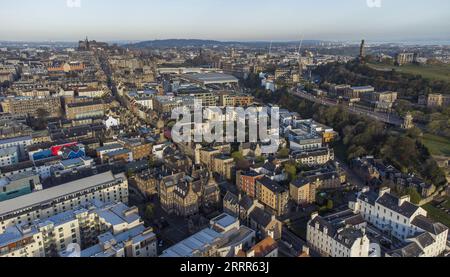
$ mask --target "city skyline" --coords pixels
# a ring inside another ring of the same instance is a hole
[[[339,258],[450,257],[450,20],[450,1],[438,0],[307,0],[128,0],[0,0],[0,221],[0,258],[146,258],[146,265],[130,264],[121,268],[150,268],[167,274],[274,273],[287,266],[293,274],[306,272],[301,258],[335,257]],[[273,258],[291,259],[281,268]]]
[[[245,2],[216,0],[210,1],[191,0],[187,1],[174,0],[170,1],[148,1],[134,0],[132,5],[123,1],[88,0],[49,0],[43,1],[17,0],[15,1],[3,1],[0,16],[2,25],[7,24],[8,28],[0,29],[0,38],[4,41],[75,41],[86,36],[105,41],[136,41],[179,38],[186,39],[208,39],[224,41],[295,41],[301,39],[339,41],[356,41],[363,37],[370,41],[392,42],[430,40],[437,41],[450,41],[449,27],[450,3],[438,0],[426,1],[351,0],[339,1],[320,0],[315,2],[284,0],[276,3],[250,0]]]

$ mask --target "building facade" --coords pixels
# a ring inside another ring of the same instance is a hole
[[[60,98],[56,97],[30,98],[32,97],[18,97],[16,98],[8,98],[4,100],[1,104],[4,112],[5,112],[17,115],[22,115],[38,117],[39,115],[38,113],[40,109],[48,112],[51,117],[57,117],[61,116],[61,103]]]
[[[308,246],[313,250],[317,252],[324,257],[344,257],[348,258],[361,257],[368,257],[369,255],[370,242],[365,232],[365,228],[366,224],[356,216],[338,221],[333,218],[322,218],[315,212],[307,225],[307,238]]]
[[[301,179],[294,180],[290,185],[290,198],[298,205],[307,205],[315,203],[316,199],[316,184],[309,181],[309,180],[301,178]]]
[[[107,172],[40,191],[21,196],[17,198],[0,202],[0,233],[4,232],[6,228],[18,224],[29,224],[38,219],[44,219],[55,215],[89,203],[95,200],[107,202],[117,202],[128,203],[128,183],[127,179],[123,174],[113,175],[112,172]]]
[[[256,191],[257,199],[270,210],[276,215],[279,216],[284,215],[286,211],[289,198],[289,192],[283,187],[276,182],[266,177],[263,178],[256,181],[257,186]]]

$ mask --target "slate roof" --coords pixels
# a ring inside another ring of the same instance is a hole
[[[239,206],[246,210],[247,211],[252,207],[254,202],[249,196],[245,195],[244,195],[239,202]]]
[[[420,216],[416,216],[412,222],[412,225],[416,226],[421,229],[430,233],[434,235],[438,235],[441,234],[447,230],[448,230],[448,227],[447,227],[441,223],[437,222],[435,222],[429,218],[425,217],[426,216],[418,215]]]
[[[364,236],[363,232],[360,230],[352,228],[346,228],[341,231],[335,236],[336,241],[337,241],[348,248],[350,248],[354,245],[356,241]]]
[[[238,196],[228,191],[223,199],[224,204],[225,203],[229,203],[229,204],[234,206],[238,204]]]
[[[425,248],[430,246],[434,244],[436,242],[430,234],[431,233],[426,232],[421,234],[420,234],[414,238],[413,239],[418,243],[421,248]]]
[[[282,193],[286,191],[284,187],[280,185],[276,182],[266,177],[262,177],[264,178],[258,180],[259,183],[267,188],[273,192],[280,193]]]
[[[317,218],[312,219],[309,223],[309,224],[311,227],[315,227],[317,223],[318,225],[319,223],[318,228],[319,226],[319,231],[323,232],[324,229],[327,228],[330,235],[334,235],[336,230],[332,224],[323,218],[319,216],[315,217]]]
[[[399,206],[398,203],[399,202],[398,198],[389,193],[385,193],[382,197],[378,198],[377,203],[406,217],[409,218],[415,213],[417,212],[417,211],[420,207],[413,204],[407,201],[403,203],[403,204]]]
[[[243,171],[239,174],[242,176],[251,177],[256,177],[264,175],[262,174],[261,174],[253,170],[248,170],[250,171]]]
[[[263,167],[265,169],[269,171],[274,172],[276,171],[276,166],[272,163],[268,162],[264,164]]]
[[[298,178],[300,179],[297,179],[291,182],[292,185],[298,188],[300,188],[309,184],[311,182],[307,179],[303,178]]]
[[[320,232],[324,232],[326,228],[328,236],[332,237],[338,242],[350,249],[358,239],[364,237],[364,233],[360,229],[353,227],[361,224],[365,222],[360,214],[354,214],[351,210],[347,210],[328,217],[317,216],[309,222],[309,227],[315,228],[318,223],[318,228]]]
[[[378,197],[379,197],[378,194],[373,191],[369,191],[369,192],[362,193],[358,198],[374,206],[376,201],[377,201]]]
[[[388,254],[391,256],[394,257],[419,257],[423,255],[424,255],[424,253],[422,249],[414,242],[412,242],[410,243],[404,247],[396,250]]]
[[[259,225],[266,227],[272,222],[272,216],[268,213],[266,212],[262,209],[258,207],[257,207],[250,213],[249,217],[253,220]]]
[[[354,226],[362,224],[366,222],[360,213],[351,217],[345,220],[345,224],[348,225]]]
[[[235,206],[237,205],[248,211],[253,205],[254,202],[253,201],[249,196],[245,195],[242,196],[240,200],[239,201],[239,196],[233,193],[228,191],[223,199],[224,203],[228,203],[233,206]]]

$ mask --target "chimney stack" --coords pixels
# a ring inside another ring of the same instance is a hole
[[[391,191],[389,187],[383,187],[385,188],[380,188],[379,193],[379,197],[382,197],[384,194],[389,193],[391,192],[389,191]]]
[[[398,205],[399,207],[403,205],[406,202],[410,202],[410,200],[411,200],[409,195],[407,195],[400,197],[398,200]]]

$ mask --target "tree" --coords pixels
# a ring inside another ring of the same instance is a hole
[[[328,210],[332,210],[334,208],[334,204],[333,200],[328,200],[327,203],[327,208]]]
[[[47,110],[40,108],[36,110],[36,117],[31,120],[32,127],[36,130],[43,130],[47,128],[47,120],[50,115],[50,114]]]
[[[256,89],[260,87],[261,87],[261,81],[258,74],[252,73],[250,73],[245,81],[243,82],[245,87],[252,89]]]
[[[50,115],[50,113],[46,110],[42,108],[38,108],[36,111],[36,114],[39,119],[46,120]]]
[[[289,180],[292,181],[296,179],[297,177],[297,169],[295,164],[290,163],[286,163],[284,167],[285,171],[288,175],[289,176]]]
[[[134,170],[130,169],[129,169],[126,174],[128,178],[129,178],[133,177],[135,173]]]
[[[418,193],[417,189],[413,188],[409,188],[408,187],[407,192],[411,199],[411,202],[414,204],[419,205],[422,200],[422,198],[420,194]]]
[[[148,163],[149,168],[154,168],[158,166],[158,162],[154,157],[150,157],[152,158],[149,158]]]
[[[255,159],[256,163],[264,163],[266,159],[264,158],[266,157],[261,156],[260,157],[256,157]]]
[[[343,143],[346,150],[344,154],[347,160],[366,155],[371,155],[382,159],[391,164],[405,173],[413,173],[438,187],[445,185],[446,181],[444,172],[432,158],[428,150],[423,144],[417,130],[412,130],[409,132],[401,132],[388,128],[383,124],[374,120],[347,112],[341,108],[331,108],[312,103],[306,100],[301,100],[289,94],[284,94],[277,97],[278,101],[270,102],[279,106],[299,113],[302,118],[313,118],[319,122],[334,128],[340,134]],[[448,126],[448,132],[450,135],[450,120],[441,114],[436,113],[429,117],[439,123],[431,124],[434,131],[442,133],[447,132],[444,128]],[[287,157],[286,153],[287,149],[283,149],[278,153],[279,157]],[[344,67],[343,71],[347,71]],[[442,118],[446,118],[445,122]]]
[[[146,207],[145,213],[145,217],[148,219],[151,219],[154,215],[154,208],[152,204],[148,204]]]
[[[285,148],[284,148],[280,150],[277,155],[278,158],[283,159],[289,158],[289,149]]]
[[[421,138],[423,135],[422,131],[419,128],[415,127],[413,128],[412,128],[406,131],[406,135],[411,138],[416,140]]]
[[[414,110],[412,103],[410,101],[399,99],[396,103],[396,108],[395,108],[397,112],[400,116],[404,116],[409,112]]]
[[[243,155],[240,151],[236,151],[231,154],[231,156],[234,160],[236,164],[236,169],[239,170],[248,170],[250,167],[250,163]]]
[[[231,156],[232,156],[232,158],[236,161],[234,162],[238,162],[246,159],[244,158],[243,154],[239,151],[235,151],[237,152],[233,152]]]
[[[362,146],[358,146],[352,145],[348,148],[348,159],[351,160],[360,157],[362,157],[367,154],[367,152]]]

